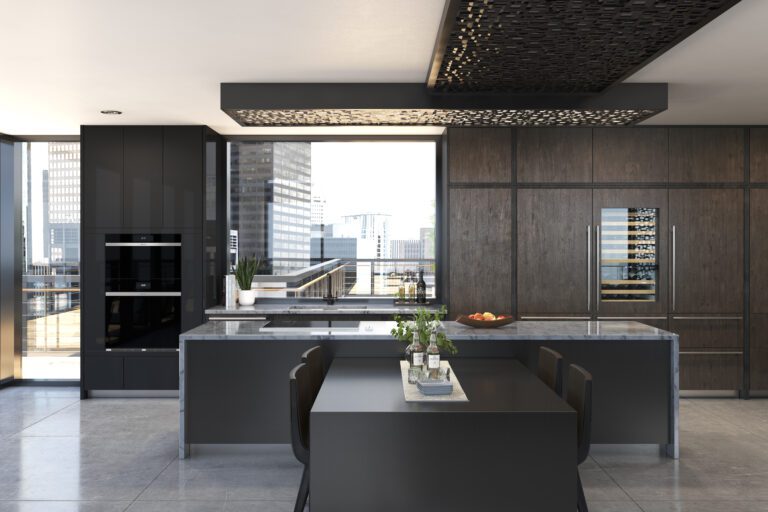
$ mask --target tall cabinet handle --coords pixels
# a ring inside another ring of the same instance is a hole
[[[600,269],[601,261],[601,236],[600,225],[597,225],[595,229],[596,229],[596,280],[596,312],[599,312],[600,299],[601,295],[600,289],[601,285],[600,281],[601,267]]]
[[[671,281],[672,295],[672,312],[676,312],[676,225],[672,225],[671,229],[672,241],[672,267],[671,271],[672,275]]]
[[[586,226],[587,236],[587,311],[591,312],[591,251],[591,232],[592,228],[591,224]]]

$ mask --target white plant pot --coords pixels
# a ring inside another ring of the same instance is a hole
[[[250,306],[254,305],[256,297],[256,290],[239,290],[238,295],[238,301],[241,306]]]

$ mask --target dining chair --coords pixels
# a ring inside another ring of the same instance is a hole
[[[539,348],[538,370],[537,374],[540,380],[541,380],[557,393],[558,397],[563,395],[563,359],[560,353],[543,346]]]
[[[302,354],[301,359],[304,364],[306,364],[310,371],[312,387],[312,397],[313,403],[319,391],[325,376],[323,352],[321,346],[318,345],[309,349]]]
[[[309,424],[311,407],[314,400],[312,378],[309,367],[305,363],[301,363],[291,370],[289,375],[290,385],[291,443],[294,455],[299,462],[304,465],[301,481],[293,512],[303,512],[309,495],[309,459],[310,455],[309,438]]]
[[[577,411],[577,481],[578,487],[577,512],[588,512],[588,509],[581,480],[578,471],[578,466],[585,461],[589,454],[591,438],[592,404],[592,375],[583,368],[577,365],[571,364],[569,370],[567,392],[567,403]]]

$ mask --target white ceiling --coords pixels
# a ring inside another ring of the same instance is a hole
[[[0,132],[16,135],[78,134],[80,124],[206,124],[223,134],[355,132],[347,128],[307,129],[241,128],[219,109],[219,83],[224,82],[424,82],[445,0],[131,0],[0,0],[0,107]],[[670,82],[670,110],[651,119],[648,124],[768,124],[768,0],[745,0],[633,76],[629,81]],[[366,128],[365,133],[435,133],[441,130],[430,128]],[[122,117],[100,115],[102,108],[123,110]]]

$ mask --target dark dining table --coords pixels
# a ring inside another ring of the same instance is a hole
[[[399,360],[390,358],[337,358],[332,363],[312,409],[310,421],[310,504],[313,512],[373,511],[409,511],[430,512],[510,510],[533,512],[575,510],[577,487],[576,457],[577,425],[576,411],[516,359],[453,359],[450,363],[468,398],[467,402],[405,402]]]

